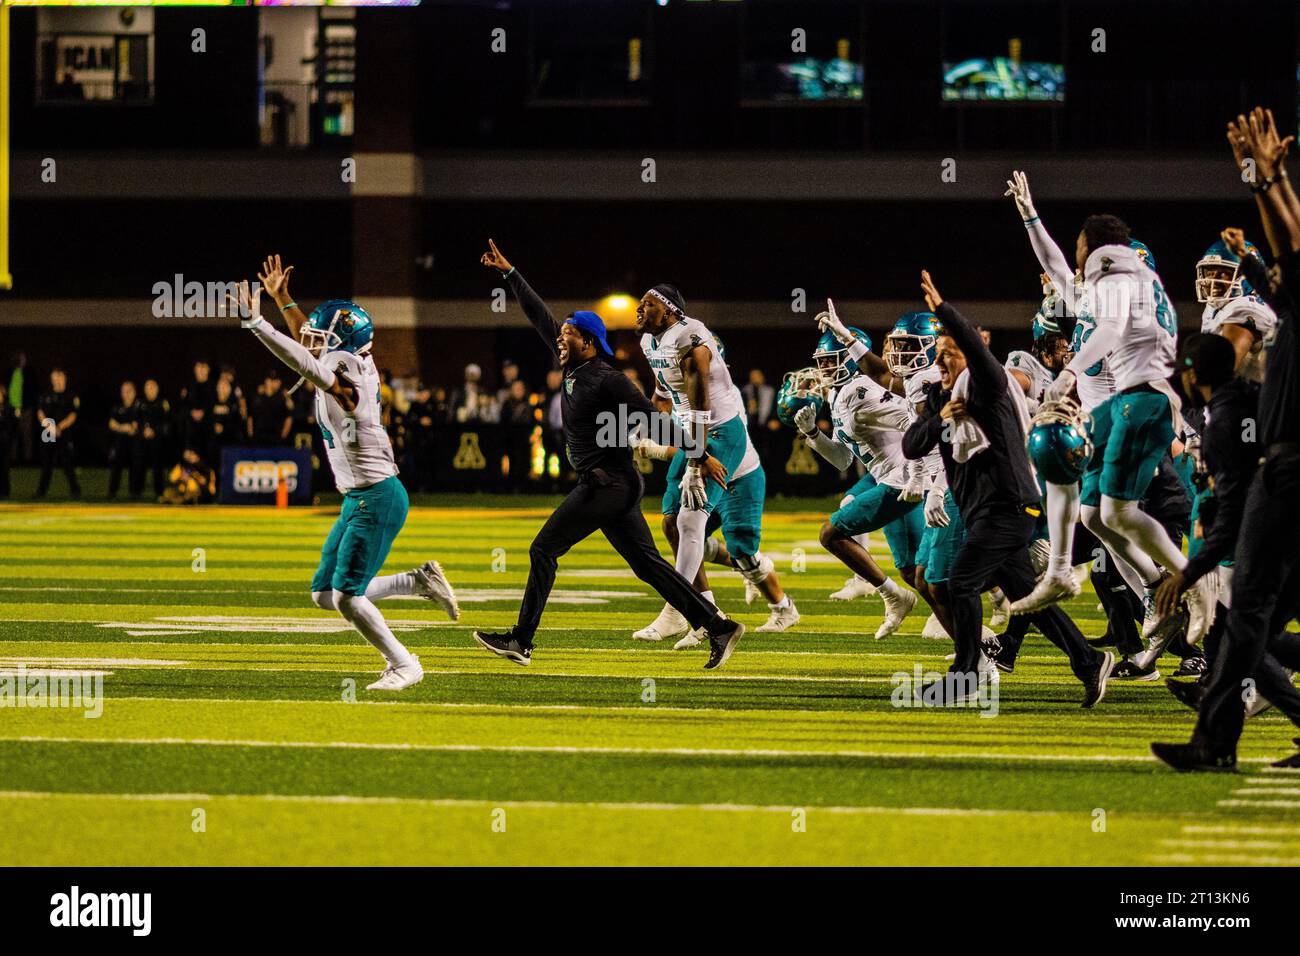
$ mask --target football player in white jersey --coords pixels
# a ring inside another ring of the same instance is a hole
[[[1198,301],[1205,304],[1201,332],[1221,335],[1232,343],[1237,356],[1237,373],[1251,381],[1262,382],[1267,348],[1275,335],[1277,320],[1275,311],[1255,293],[1241,271],[1242,256],[1259,256],[1257,248],[1246,239],[1240,229],[1225,229],[1196,264],[1196,289]]]
[[[885,618],[873,636],[878,640],[893,634],[917,603],[916,593],[901,587],[881,569],[860,542],[860,535],[884,528],[895,566],[906,581],[911,579],[924,527],[921,503],[927,482],[923,469],[907,461],[901,453],[902,435],[913,417],[904,399],[859,370],[859,362],[870,350],[870,340],[861,330],[844,326],[828,300],[828,310],[817,317],[823,334],[814,355],[830,409],[833,438],[824,435],[817,426],[815,406],[806,404],[794,416],[796,426],[809,445],[836,468],[844,471],[856,458],[867,471],[820,530],[821,545],[876,588],[884,603]]]
[[[1008,354],[1005,366],[1024,391],[1031,416],[1037,410],[1047,389],[1060,371],[1068,363],[1070,356],[1069,342],[1060,332],[1035,322],[1034,342],[1031,351],[1016,350]]]
[[[1070,341],[1070,354],[1077,355],[1096,331],[1088,285],[1083,280],[1081,267],[1076,271],[1047,232],[1035,208],[1025,172],[1014,171],[1006,193],[1014,200],[1043,273],[1045,296],[1034,326],[1049,319],[1075,318]],[[1013,614],[1031,613],[1078,594],[1081,589],[1071,570],[1075,524],[1081,519],[1081,506],[1095,510],[1101,503],[1098,469],[1085,472],[1082,484],[1046,482],[1046,512],[1049,537],[1048,567],[1030,594],[1010,606]],[[1108,357],[1103,356],[1091,365],[1074,369],[1074,386],[1079,406],[1054,404],[1045,410],[1048,414],[1075,415],[1080,408],[1087,414],[1108,402],[1116,391]],[[1120,554],[1111,549],[1117,570],[1136,594],[1142,594],[1148,579]],[[1087,428],[1090,418],[1081,418],[1080,427]]]
[[[397,639],[372,601],[399,595],[418,595],[439,604],[454,621],[459,615],[455,594],[436,560],[408,572],[377,576],[407,515],[408,497],[398,478],[390,441],[381,421],[380,378],[369,353],[374,330],[369,315],[353,302],[332,299],[306,316],[288,294],[288,279],[292,266],[283,269],[278,255],[264,261],[260,287],[250,293],[247,281],[241,285],[238,305],[242,327],[249,329],[283,363],[315,386],[315,414],[325,440],[325,450],[339,490],[344,496],[340,515],[326,540],[311,587],[313,602],[322,609],[335,610],[384,656],[386,668],[368,690],[397,691],[418,683],[424,675],[419,661]],[[294,337],[277,332],[259,311],[262,288],[274,299]]]
[[[770,618],[756,630],[761,633],[783,632],[799,622],[800,614],[792,599],[782,588],[772,560],[759,551],[766,486],[766,476],[758,456],[746,433],[746,450],[737,471],[728,477],[725,492],[707,522],[704,561],[731,567],[740,573],[745,582],[746,602],[750,603],[759,596],[766,598]],[[676,447],[660,445],[649,438],[641,438],[633,450],[638,457],[671,462],[680,450]],[[707,638],[703,628],[696,628],[679,639],[672,649],[681,650],[699,645]],[[680,545],[677,526],[671,515],[665,515],[663,530],[676,556]],[[693,583],[700,594],[711,594],[705,572],[701,566]],[[713,532],[721,529],[723,543],[713,537]]]
[[[715,338],[701,322],[687,315],[685,301],[675,286],[660,284],[647,291],[638,305],[635,329],[659,393],[666,394],[672,403],[674,420],[697,445],[703,437],[705,451],[722,465],[728,475],[734,475],[742,462],[748,440],[742,398],[731,377]],[[675,569],[689,581],[694,581],[704,558],[707,521],[724,497],[725,489],[716,482],[707,482],[701,468],[704,455],[690,455],[680,448],[670,463],[662,513],[675,523],[679,537]],[[658,641],[689,632],[688,620],[667,603],[655,620],[632,635],[635,640]],[[712,592],[704,592],[704,598],[713,604]]]
[[[1102,358],[1108,358],[1116,383],[1117,395],[1094,410],[1091,437],[1096,451],[1086,473],[1096,474],[1101,494],[1100,509],[1084,508],[1084,521],[1114,554],[1120,554],[1141,574],[1148,606],[1154,606],[1153,595],[1162,578],[1159,568],[1182,570],[1187,560],[1160,524],[1138,507],[1162,459],[1167,455],[1180,425],[1179,400],[1167,381],[1173,372],[1177,335],[1177,317],[1157,273],[1131,242],[1128,226],[1115,216],[1101,215],[1087,218],[1076,242],[1076,260],[1083,269],[1097,326],[1095,331],[1048,390],[1048,401],[1069,397],[1080,375]],[[1214,600],[1208,583],[1200,582],[1186,592],[1189,642],[1198,642],[1212,623]],[[1168,641],[1178,624],[1177,615],[1153,616],[1144,626],[1144,634],[1151,642],[1148,652]]]

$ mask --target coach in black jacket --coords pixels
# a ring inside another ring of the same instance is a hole
[[[603,324],[595,313],[578,312],[558,323],[544,302],[489,239],[490,251],[483,255],[482,263],[500,271],[564,372],[561,406],[566,453],[580,480],[547,521],[530,546],[530,573],[517,624],[508,633],[473,632],[476,639],[487,649],[525,666],[530,662],[534,636],[554,581],[559,557],[599,529],[633,570],[696,628],[704,626],[712,649],[705,669],[713,669],[725,663],[744,631],[743,625],[727,619],[659,554],[640,506],[644,486],[625,433],[608,441],[604,421],[627,421],[629,412],[640,412],[649,421],[657,412],[644,394],[623,373],[609,365],[604,356],[610,355]],[[705,461],[705,470],[719,480],[726,478],[719,463]]]
[[[1042,502],[1026,451],[1024,425],[1012,394],[1009,375],[970,323],[942,299],[927,272],[922,272],[922,291],[944,329],[937,344],[937,360],[941,370],[941,389],[930,389],[925,410],[903,436],[904,456],[919,461],[938,444],[952,493],[967,529],[967,538],[950,571],[948,583],[955,628],[956,657],[951,670],[962,674],[977,671],[982,649],[1001,670],[1012,671],[1019,646],[1003,646],[993,639],[981,648],[981,594],[985,587],[996,583],[1012,602],[1031,592],[1035,579],[1028,551]],[[1033,624],[1069,657],[1073,673],[1085,684],[1084,708],[1101,701],[1114,661],[1113,654],[1094,651],[1065,612],[1055,605],[1029,616]],[[987,440],[987,447],[966,455],[955,447],[957,428],[965,420],[973,421]],[[963,371],[969,380],[964,399],[952,397]]]

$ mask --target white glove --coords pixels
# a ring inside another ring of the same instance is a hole
[[[926,527],[939,528],[947,527],[951,520],[946,510],[945,503],[945,491],[937,486],[932,486],[926,497],[923,509]]]
[[[1007,181],[1008,190],[1003,195],[1012,197],[1023,219],[1028,220],[1035,218],[1036,214],[1026,175],[1023,171],[1014,171],[1012,179]]]
[[[902,501],[911,503],[920,502],[925,496],[926,475],[922,472],[909,477],[899,496]]]
[[[1074,390],[1077,377],[1071,370],[1067,369],[1060,372],[1056,379],[1044,391],[1044,401],[1058,401],[1070,395]]]
[[[698,464],[687,466],[681,485],[681,504],[684,509],[693,511],[702,509],[707,505],[708,499],[705,478]]]
[[[820,331],[824,332],[829,331],[833,333],[838,341],[844,345],[852,345],[855,340],[852,334],[840,319],[837,314],[832,300],[828,298],[827,303],[828,311],[820,313],[816,318]]]
[[[794,418],[795,424],[800,433],[806,436],[811,436],[817,432],[816,411],[812,405],[805,405],[796,412]]]

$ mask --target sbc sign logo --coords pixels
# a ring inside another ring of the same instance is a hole
[[[287,490],[291,495],[296,489],[298,481],[298,465],[296,461],[240,460],[235,463],[233,487],[238,494],[266,494],[275,492],[281,477],[285,479]]]

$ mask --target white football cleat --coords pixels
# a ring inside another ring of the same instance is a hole
[[[871,596],[877,593],[877,589],[864,579],[855,575],[847,580],[844,586],[839,590],[830,594],[829,599],[837,601],[850,601],[858,598]]]
[[[411,662],[398,666],[390,665],[383,671],[378,680],[368,685],[366,690],[385,691],[399,691],[419,683],[423,679],[424,673],[417,657],[412,656]]]
[[[758,586],[742,575],[744,581],[745,591],[745,604],[751,605],[763,595]],[[772,574],[774,568],[774,563],[771,558],[764,556],[761,566],[761,570],[764,575]]]
[[[949,639],[949,635],[935,614],[931,613],[925,624],[921,635],[923,638],[940,639]]]
[[[917,594],[909,590],[902,590],[899,597],[892,597],[884,591],[879,592],[885,605],[885,615],[884,620],[875,633],[874,639],[881,640],[895,633],[901,625],[903,621],[916,605],[918,598]]]
[[[757,628],[755,632],[782,632],[798,623],[801,617],[792,598],[785,607],[771,607],[769,619],[762,625]]]
[[[1043,575],[1029,594],[1009,605],[1012,615],[1018,615],[1037,612],[1053,605],[1062,600],[1071,599],[1079,595],[1081,588],[1072,571],[1059,575]]]
[[[992,612],[988,624],[990,628],[997,632],[1004,630],[1009,621],[1010,615],[1010,603],[1000,589],[994,589],[989,595]]]
[[[683,615],[669,604],[665,604],[663,609],[655,620],[645,627],[632,634],[632,639],[637,641],[656,642],[666,639],[670,639],[690,630],[689,622]]]
[[[673,650],[683,650],[692,648],[707,642],[707,637],[704,626],[702,626],[689,632],[674,644]]]
[[[453,621],[458,620],[460,614],[457,600],[453,589],[438,561],[431,560],[411,572],[417,583],[416,594],[441,606]]]

